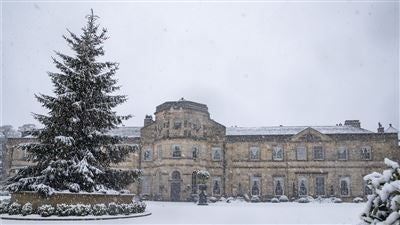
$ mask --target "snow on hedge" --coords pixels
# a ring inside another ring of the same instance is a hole
[[[364,221],[370,224],[398,225],[400,225],[400,168],[398,163],[385,158],[384,162],[390,169],[385,170],[382,174],[374,172],[364,177],[364,179],[369,187],[373,190],[373,194],[368,196],[367,206],[361,216]]]

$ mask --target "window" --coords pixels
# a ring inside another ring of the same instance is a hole
[[[322,146],[314,146],[313,150],[314,156],[314,160],[324,160],[324,152]]]
[[[220,147],[213,147],[212,150],[212,160],[215,161],[220,161],[222,158],[222,152]]]
[[[173,145],[172,148],[172,155],[174,158],[178,158],[181,157],[181,147],[178,145]]]
[[[361,159],[364,160],[371,160],[371,147],[369,146],[365,146],[361,148]]]
[[[158,145],[157,148],[158,153],[158,157],[161,159],[163,156],[162,145]]]
[[[182,124],[183,123],[179,120],[175,120],[177,121],[174,121],[174,125],[173,128],[176,129],[180,129]]]
[[[150,161],[152,159],[151,154],[151,150],[149,149],[144,151],[144,156],[143,157],[145,161]]]
[[[276,146],[273,148],[273,152],[272,156],[273,160],[274,160],[278,161],[283,160],[283,148],[280,146]]]
[[[372,195],[373,193],[372,189],[368,186],[367,182],[364,182],[364,194],[367,195]]]
[[[299,179],[298,188],[298,192],[299,196],[307,196],[308,194],[308,181],[306,177],[300,177]]]
[[[277,197],[278,196],[284,195],[284,177],[274,177],[274,193]]]
[[[321,196],[325,195],[325,177],[321,176],[317,176],[315,180],[315,188],[316,188],[315,192],[317,196]]]
[[[260,182],[260,178],[258,177],[252,177],[251,182],[251,195],[254,196],[259,196],[260,194],[260,186],[261,188]]]
[[[151,190],[151,176],[143,176],[142,179],[142,194],[150,194]]]
[[[214,177],[212,183],[213,181],[212,186],[212,191],[213,195],[221,195],[221,178],[219,177]]]
[[[199,156],[199,148],[197,147],[193,147],[192,150],[192,157],[193,159],[197,159]]]
[[[198,187],[197,182],[197,173],[195,170],[192,174],[192,194],[197,194]]]
[[[338,148],[338,160],[347,160],[348,158],[348,152],[346,147],[341,146],[341,147]]]
[[[343,196],[350,196],[350,177],[344,177],[340,178],[340,195]]]
[[[297,160],[307,160],[307,151],[306,147],[302,146],[298,146],[297,148],[296,157],[297,155]]]
[[[250,160],[260,160],[260,151],[259,147],[250,147]]]

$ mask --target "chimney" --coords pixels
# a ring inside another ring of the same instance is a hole
[[[384,128],[379,121],[377,131],[379,133],[384,133]]]
[[[359,120],[345,120],[345,121],[344,125],[351,126],[357,128],[361,128],[361,124]]]
[[[144,121],[144,126],[147,126],[153,123],[154,122],[152,116],[150,115],[146,115]]]

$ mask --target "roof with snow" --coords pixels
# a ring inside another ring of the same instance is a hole
[[[110,135],[113,136],[127,137],[129,138],[140,137],[140,131],[141,127],[119,127],[115,129],[114,129],[107,133]]]
[[[385,133],[398,133],[398,130],[391,125],[385,130]]]
[[[194,110],[208,113],[208,109],[207,105],[191,101],[188,101],[182,98],[178,101],[168,101],[156,107],[156,113],[161,112],[159,111],[170,110],[171,108],[176,109],[181,109],[179,108],[185,109]]]
[[[357,128],[352,126],[343,126],[286,126],[264,127],[226,127],[226,136],[241,135],[294,135],[310,127],[310,128],[314,129],[323,134],[361,134],[374,133],[370,131],[362,128]]]

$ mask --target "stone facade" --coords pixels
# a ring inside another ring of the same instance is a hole
[[[384,158],[390,158],[396,161],[400,160],[400,151],[397,132],[392,126],[387,130],[376,133],[363,129],[359,121],[355,120],[346,121],[344,125],[329,126],[291,127],[286,126],[246,128],[240,127],[226,127],[211,119],[206,105],[184,100],[179,101],[166,102],[156,107],[155,120],[150,116],[146,116],[143,127],[123,127],[111,132],[111,135],[125,136],[124,144],[140,144],[140,151],[131,155],[125,162],[113,166],[123,169],[141,168],[144,174],[139,185],[132,185],[129,189],[143,197],[158,200],[184,201],[196,198],[198,191],[198,184],[195,174],[195,170],[207,170],[211,175],[207,185],[208,196],[236,196],[240,195],[257,196],[262,200],[267,201],[274,197],[285,195],[292,199],[303,196],[324,197],[335,196],[349,202],[355,197],[364,197],[367,191],[362,178],[373,171],[381,171],[385,169]],[[9,162],[6,166],[9,175],[27,164],[26,157],[16,146],[20,143],[35,141],[36,139],[16,138],[9,139],[6,145]]]

